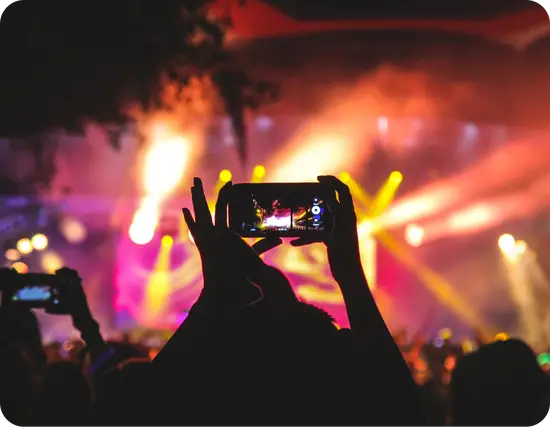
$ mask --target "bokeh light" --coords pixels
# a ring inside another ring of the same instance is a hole
[[[520,240],[516,242],[515,247],[515,252],[520,255],[526,253],[527,249],[527,244],[525,241],[521,240]]]
[[[13,248],[11,249],[6,250],[5,254],[5,258],[9,261],[10,261],[14,262],[19,260],[21,257],[21,255],[19,251]]]
[[[390,174],[390,179],[393,183],[398,184],[402,183],[403,177],[402,173],[398,171],[395,171]]]
[[[220,172],[219,177],[220,181],[224,183],[230,182],[232,178],[232,174],[229,170],[225,169]]]
[[[31,240],[27,238],[21,238],[17,243],[17,249],[21,254],[25,255],[30,254],[33,250],[33,246]]]
[[[266,172],[266,168],[262,165],[256,165],[253,170],[253,174],[256,178],[261,179],[265,176]]]
[[[82,242],[86,239],[87,235],[87,231],[85,225],[77,219],[70,217],[66,217],[61,220],[59,227],[62,234],[67,241],[72,244],[78,244]]]
[[[451,339],[453,334],[451,329],[449,328],[444,328],[440,330],[439,335],[442,339],[446,340],[450,340]]]
[[[138,221],[134,221],[131,225],[129,229],[129,236],[132,241],[133,242],[138,245],[144,245],[149,243],[153,239],[155,232],[155,222]]]
[[[424,239],[424,230],[421,226],[414,224],[409,224],[405,229],[405,239],[409,245],[414,246],[412,247],[417,247],[421,245]]]
[[[504,332],[499,332],[501,333],[496,334],[494,338],[495,341],[506,341],[509,339],[509,335],[508,334]]]
[[[43,234],[39,233],[39,234],[34,235],[31,240],[31,243],[34,249],[38,251],[41,251],[47,248],[48,244],[48,238]]]
[[[507,255],[512,254],[515,252],[515,248],[516,242],[514,237],[510,234],[504,234],[499,237],[498,244],[500,249]]]
[[[60,255],[53,251],[49,251],[42,254],[41,264],[42,268],[46,273],[50,274],[54,274],[58,270],[64,267],[64,262]]]
[[[161,244],[166,247],[170,247],[173,246],[174,240],[171,235],[164,235],[161,240]]]
[[[21,274],[25,274],[28,273],[29,269],[27,265],[25,263],[21,262],[15,262],[12,266],[12,268],[16,270],[17,272]]]

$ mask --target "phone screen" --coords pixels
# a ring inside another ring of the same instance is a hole
[[[17,290],[13,295],[12,298],[13,301],[27,302],[48,302],[52,297],[52,290],[50,286],[42,285],[33,285],[29,286],[26,286]]]
[[[59,304],[59,295],[57,287],[55,285],[55,280],[54,276],[50,275],[35,273],[28,273],[30,274],[21,275],[21,279],[23,282],[11,295],[12,302],[30,307],[31,308],[45,308],[57,305]]]
[[[272,234],[284,237],[296,237],[309,234],[325,233],[330,227],[330,221],[328,220],[324,187],[315,183],[285,184],[237,184],[233,186],[230,207],[230,228],[237,233],[244,237],[254,237]]]

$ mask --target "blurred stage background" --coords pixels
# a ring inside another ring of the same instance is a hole
[[[313,181],[318,174],[337,174],[350,185],[359,209],[362,257],[376,298],[390,329],[420,330],[430,337],[449,327],[457,337],[470,337],[476,329],[493,336],[499,332],[520,335],[537,347],[549,346],[550,320],[544,308],[550,303],[550,173],[550,133],[543,108],[547,104],[548,72],[539,45],[521,52],[482,37],[418,29],[383,32],[362,28],[331,33],[321,30],[304,34],[292,27],[287,34],[253,37],[240,27],[247,37],[230,37],[230,47],[252,73],[281,84],[281,100],[247,116],[248,151],[245,165],[239,158],[229,118],[214,115],[190,128],[181,128],[179,115],[165,110],[141,119],[137,125],[148,139],[141,145],[130,126],[118,136],[119,152],[108,146],[109,131],[90,124],[80,136],[64,132],[44,136],[57,151],[53,185],[34,198],[5,194],[0,205],[5,264],[32,271],[50,271],[64,264],[80,271],[92,309],[108,335],[135,328],[171,330],[179,325],[200,291],[202,284],[199,256],[181,219],[181,207],[190,206],[189,191],[193,175],[203,178],[211,202],[223,181]],[[331,279],[323,246],[296,248],[285,245],[266,255],[266,260],[284,270],[300,297],[327,310],[344,327],[347,323],[340,293]],[[23,183],[36,167],[31,156],[12,151],[14,141],[0,140],[0,168],[12,179]],[[68,319],[39,314],[47,339],[57,339],[73,333]],[[47,237],[47,248],[42,238],[29,242],[37,233]],[[284,55],[275,54],[291,39]]]

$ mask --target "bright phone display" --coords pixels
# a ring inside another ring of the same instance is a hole
[[[283,237],[296,237],[314,234],[325,233],[330,230],[331,224],[326,205],[326,192],[322,184],[312,183],[271,183],[267,184],[237,184],[233,186],[229,210],[230,222],[230,228],[237,233],[244,237],[258,237],[272,234]]]

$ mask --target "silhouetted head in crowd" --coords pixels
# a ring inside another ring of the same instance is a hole
[[[116,366],[125,360],[137,358],[148,358],[148,351],[138,345],[126,342],[107,341],[107,346],[113,351],[113,355],[109,359],[107,364],[102,366],[102,370],[107,370]],[[78,353],[77,364],[87,373],[91,367],[91,363],[89,355],[89,351],[88,347],[85,347]]]
[[[9,421],[16,425],[24,425],[29,423],[29,414],[34,402],[34,377],[30,362],[22,350],[14,347],[0,347],[0,406],[3,414]]]
[[[97,399],[95,403],[96,421],[102,425],[142,425],[145,421],[151,402],[147,400],[147,389],[150,371],[150,364],[148,359],[136,358],[125,361],[105,372],[95,381],[95,390],[97,394]],[[155,423],[155,417],[151,417],[149,423]]]
[[[454,425],[513,425],[522,426],[538,424],[548,412],[549,379],[539,367],[534,353],[524,342],[513,339],[503,342],[499,341],[482,347],[475,352],[465,356],[459,361],[453,373],[451,382],[453,421]]]
[[[46,356],[42,344],[42,339],[39,324],[36,315],[31,311],[24,308],[8,305],[2,305],[0,308],[0,347],[15,347],[21,349],[29,360],[33,369],[37,371],[41,370],[46,364]]]
[[[52,363],[48,365],[38,386],[36,407],[35,412],[36,421],[40,424],[53,425],[82,425],[89,422],[91,399],[91,391],[88,383],[85,377],[79,368],[74,363],[64,361]]]

